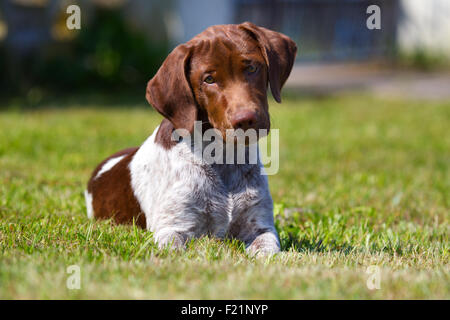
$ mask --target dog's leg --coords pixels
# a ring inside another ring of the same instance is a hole
[[[188,238],[188,237],[180,232],[177,231],[170,228],[166,228],[155,232],[154,237],[154,238],[160,249],[168,247],[171,249],[180,249],[184,248],[186,242]]]
[[[263,256],[277,254],[280,250],[280,245],[277,233],[275,229],[272,229],[267,231],[263,231],[258,235],[254,239],[249,245],[246,250],[249,254],[258,256],[263,254]]]

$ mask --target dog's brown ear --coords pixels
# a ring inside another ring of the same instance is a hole
[[[191,87],[188,80],[189,64],[192,48],[184,44],[176,47],[168,56],[154,77],[148,82],[146,92],[146,99],[155,109],[171,122],[176,129],[185,129],[192,133],[194,122],[197,116],[197,109],[196,104]]]
[[[257,40],[267,64],[269,80],[272,94],[275,100],[280,103],[281,101],[281,89],[289,76],[292,69],[297,51],[297,47],[294,41],[282,34],[262,27],[259,27],[249,22],[245,22],[239,26],[251,34],[251,36]]]

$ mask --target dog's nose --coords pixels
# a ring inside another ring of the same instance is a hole
[[[234,129],[241,129],[245,131],[246,130],[254,127],[255,123],[256,125],[257,116],[256,112],[252,110],[243,110],[235,113],[231,119],[231,123]]]

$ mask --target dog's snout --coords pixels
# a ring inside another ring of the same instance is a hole
[[[242,110],[237,112],[232,116],[231,123],[234,129],[241,129],[245,131],[246,130],[254,127],[257,121],[257,114],[255,111],[251,110]]]

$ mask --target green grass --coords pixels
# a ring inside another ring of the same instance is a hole
[[[92,169],[103,158],[122,148],[141,144],[162,118],[148,107],[108,108],[86,104],[66,103],[69,108],[57,110],[58,105],[50,103],[36,111],[21,112],[8,105],[0,115],[0,299],[101,298],[231,298],[309,299],[324,298],[365,299],[450,298],[449,238],[450,164],[450,103],[374,99],[366,96],[353,95],[318,100],[287,98],[281,106],[271,102],[272,128],[280,128],[280,172],[269,178],[275,205],[276,222],[284,252],[272,258],[257,260],[246,255],[241,243],[204,238],[190,243],[184,252],[159,251],[155,246],[150,233],[132,226],[116,226],[107,221],[91,222],[86,217],[82,192]],[[81,290],[66,289],[66,267],[75,263],[81,267]],[[381,271],[381,290],[368,290],[366,268],[371,265],[379,266]]]

